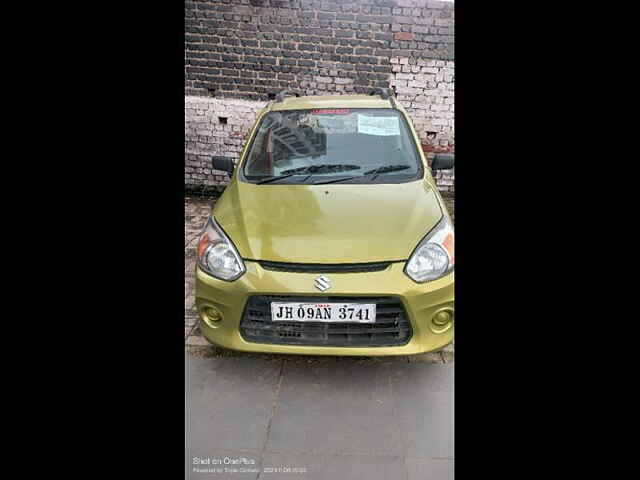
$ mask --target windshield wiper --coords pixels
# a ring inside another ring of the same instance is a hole
[[[337,179],[330,180],[317,182],[312,183],[312,185],[316,185],[333,183],[345,181],[350,180],[355,178],[359,178],[360,177],[352,176],[348,176],[350,177],[345,177]]]
[[[360,169],[361,166],[350,164],[322,164],[318,165],[314,165],[292,169],[285,170],[281,173],[286,174],[295,174],[308,173],[310,174],[317,173],[338,172],[347,170],[351,170]]]
[[[269,183],[285,179],[292,176],[297,175],[308,174],[302,183],[303,183],[312,175],[316,173],[335,172],[350,170],[360,169],[360,166],[351,164],[321,164],[319,165],[314,165],[292,169],[284,170],[282,175],[275,176],[256,182],[256,184],[262,184]]]
[[[291,174],[282,175],[278,176],[270,177],[266,179],[256,182],[256,184],[263,184],[272,182],[280,180],[296,175],[295,173],[291,173]]]
[[[378,175],[391,172],[409,169],[412,166],[396,164],[398,165],[387,165],[383,166],[364,172],[363,176],[369,175],[374,174],[370,180],[373,181]]]
[[[374,175],[369,181],[373,181],[379,174],[390,172],[404,170],[412,167],[405,165],[387,165],[366,172],[361,176],[352,176],[336,179],[312,183],[315,185],[321,184],[334,183],[351,180],[356,178],[360,178],[364,177],[368,175]]]
[[[376,173],[385,173],[395,171],[404,170],[412,167],[408,165],[402,165],[398,164],[396,165],[386,165],[364,172],[363,176],[364,175],[366,175]]]
[[[304,179],[303,184],[312,175],[316,173],[327,173],[358,169],[362,168],[360,166],[348,164],[322,164],[320,165],[315,165],[286,170],[282,172],[287,174],[272,177],[256,182],[258,184],[268,183],[278,181],[295,175],[310,174]],[[373,175],[369,181],[373,181],[378,175],[390,172],[405,170],[411,168],[411,166],[405,165],[386,165],[365,172],[360,176],[352,176],[311,183],[314,185],[334,183],[351,180],[351,179],[364,177],[368,175]]]

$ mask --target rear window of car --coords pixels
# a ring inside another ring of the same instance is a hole
[[[263,117],[252,142],[242,168],[242,180],[254,183],[313,183],[333,180],[351,183],[399,183],[421,178],[423,174],[422,161],[404,115],[393,109],[314,109],[270,112]]]

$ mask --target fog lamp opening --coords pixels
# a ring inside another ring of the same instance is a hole
[[[444,310],[446,311],[441,311],[436,314],[433,318],[433,323],[437,326],[441,327],[446,325],[451,322],[452,318],[452,313],[449,311]]]
[[[203,320],[209,327],[214,328],[218,327],[223,317],[221,312],[215,307],[210,306],[206,306],[202,308],[202,312],[201,316]]]
[[[452,309],[446,308],[435,313],[431,319],[430,325],[430,329],[435,333],[443,333],[449,330],[452,326],[454,318],[454,313]]]

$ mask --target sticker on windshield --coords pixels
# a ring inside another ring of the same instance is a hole
[[[358,116],[358,133],[380,136],[385,136],[400,135],[399,128],[399,118],[395,116],[368,116],[360,114]]]
[[[324,114],[344,115],[349,114],[350,110],[348,109],[317,109],[310,112],[314,115],[326,115]]]

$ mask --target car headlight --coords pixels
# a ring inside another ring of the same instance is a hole
[[[200,236],[197,247],[197,260],[201,269],[212,276],[227,281],[233,281],[240,277],[246,270],[243,262],[229,238],[225,234],[212,217],[210,217],[207,222]]]
[[[405,267],[405,272],[410,278],[419,283],[437,279],[450,272],[454,267],[454,230],[448,217],[445,214],[440,221],[424,238],[418,245],[411,256]]]

